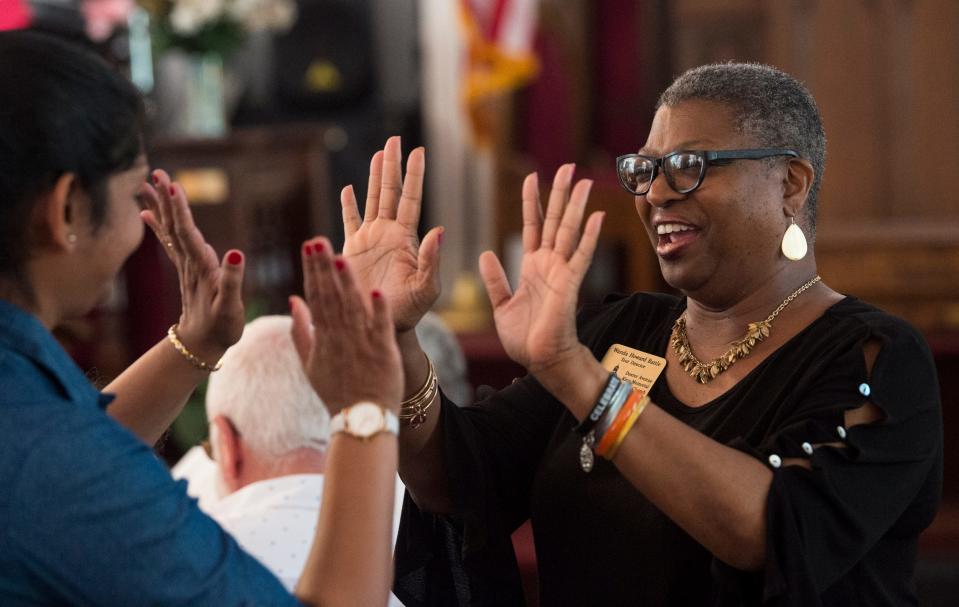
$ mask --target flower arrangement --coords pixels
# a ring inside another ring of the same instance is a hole
[[[264,30],[271,31],[284,31],[290,28],[298,16],[295,0],[142,0],[143,5],[153,17],[155,42],[160,51],[172,48],[178,48],[191,53],[213,53],[226,56],[238,47],[248,33]]]

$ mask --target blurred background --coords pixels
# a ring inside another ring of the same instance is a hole
[[[630,196],[617,185],[612,159],[643,146],[657,96],[674,77],[689,67],[713,61],[759,61],[777,66],[805,81],[819,103],[829,141],[815,248],[822,276],[831,286],[906,318],[924,332],[936,357],[942,389],[947,453],[944,505],[939,517],[922,539],[919,582],[925,605],[953,604],[959,593],[959,415],[959,189],[959,5],[955,0],[21,0],[0,0],[0,29],[29,27],[56,33],[93,47],[132,79],[146,96],[150,119],[149,148],[152,165],[169,170],[189,192],[198,224],[218,251],[237,246],[247,254],[246,298],[249,316],[286,312],[286,297],[300,290],[299,242],[317,233],[342,243],[338,192],[350,183],[364,199],[369,159],[389,135],[402,134],[404,151],[426,144],[428,175],[422,228],[444,224],[443,297],[436,308],[464,347],[471,385],[503,386],[521,372],[505,357],[492,330],[485,294],[477,278],[476,257],[488,247],[497,251],[514,274],[519,256],[520,182],[528,172],[538,170],[544,190],[557,166],[574,160],[578,175],[595,179],[590,207],[607,211],[602,242],[581,297],[593,301],[609,291],[666,290]],[[150,233],[123,273],[110,304],[60,333],[76,359],[104,383],[164,335],[180,305],[173,270]],[[172,460],[206,433],[200,396],[179,421],[160,452]],[[520,538],[517,550],[531,572],[529,540]]]

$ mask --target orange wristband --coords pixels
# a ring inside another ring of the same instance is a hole
[[[632,414],[644,394],[640,391],[633,388],[626,402],[620,409],[616,417],[609,428],[601,438],[595,449],[595,454],[605,457],[608,450],[616,440],[622,428],[626,421]]]
[[[606,455],[606,459],[610,460],[614,459],[626,437],[638,418],[642,414],[646,407],[651,402],[648,395],[645,395],[634,408],[631,414],[624,424],[618,436]]]

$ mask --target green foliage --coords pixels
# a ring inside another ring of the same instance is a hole
[[[174,421],[170,429],[169,438],[176,448],[177,453],[181,454],[198,444],[208,436],[207,419],[204,405],[207,384],[205,380],[193,393],[179,415]]]
[[[215,53],[225,57],[234,51],[244,40],[245,32],[236,22],[221,20],[198,30],[196,34],[189,36],[183,36],[174,32],[167,21],[158,24],[154,31],[154,41],[158,51],[162,52],[175,47],[193,53]]]

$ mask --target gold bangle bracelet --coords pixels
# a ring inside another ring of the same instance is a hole
[[[214,372],[220,369],[222,365],[222,361],[218,361],[215,365],[211,365],[201,360],[188,350],[180,340],[177,331],[178,327],[178,323],[174,323],[168,330],[167,335],[168,339],[175,349],[194,366],[206,372]]]
[[[409,427],[414,429],[426,422],[428,411],[434,401],[438,391],[434,391],[430,393],[421,401],[402,409],[398,418]]]
[[[428,375],[422,387],[412,396],[401,403],[399,418],[410,427],[415,429],[426,421],[427,413],[438,392],[438,379],[431,361],[427,355]]]
[[[424,395],[431,391],[436,380],[436,376],[434,366],[427,355],[426,359],[428,367],[428,374],[426,379],[420,389],[412,396],[406,399],[401,402],[401,407],[406,407],[422,399]]]

